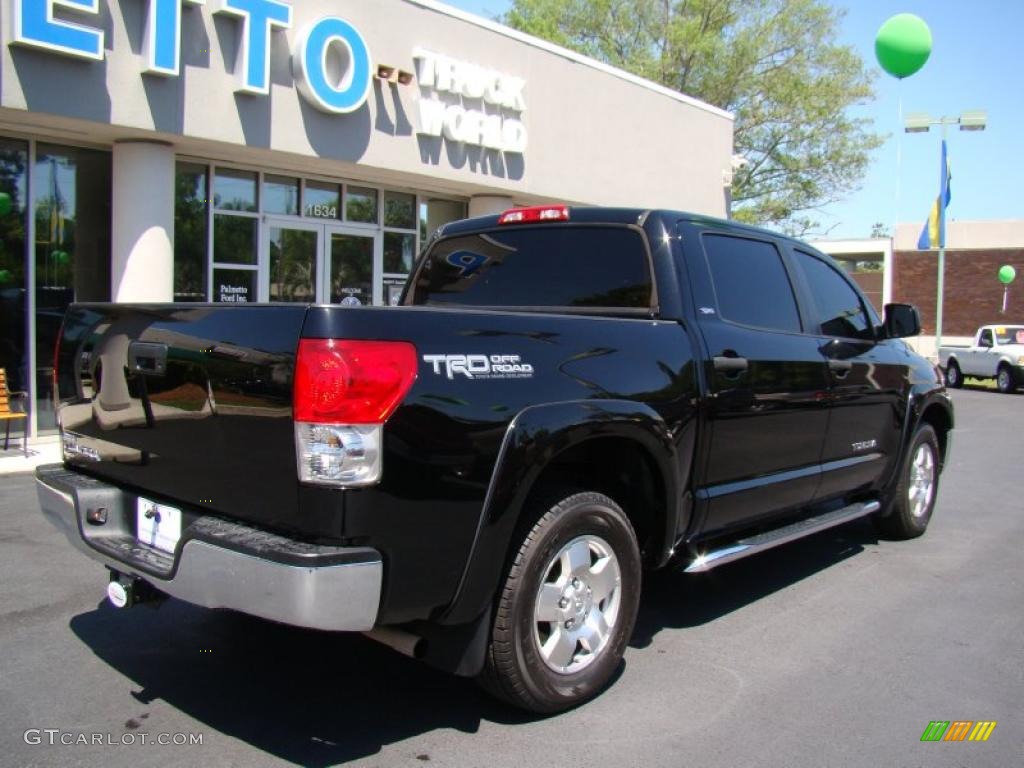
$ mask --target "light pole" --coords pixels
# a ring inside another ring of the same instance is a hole
[[[935,119],[926,113],[911,113],[904,122],[905,133],[924,133],[929,131],[932,124],[941,126],[942,145],[945,146],[948,125],[959,125],[960,131],[981,131],[985,129],[987,121],[987,113],[980,110],[963,112],[957,117],[943,116]],[[937,273],[936,334],[936,355],[941,344],[942,332],[944,280],[945,262],[945,200],[940,200],[938,214],[940,218],[940,232]],[[947,169],[943,166],[940,170],[940,188],[942,190]]]

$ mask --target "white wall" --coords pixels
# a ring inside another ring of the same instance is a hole
[[[0,59],[0,131],[22,125],[27,132],[101,143],[127,138],[155,138],[172,142],[176,153],[302,172],[309,168],[321,174],[468,197],[477,194],[504,194],[519,203],[549,201],[645,207],[672,207],[721,217],[726,214],[723,173],[731,168],[733,118],[727,113],[540,43],[427,3],[399,0],[348,2],[305,0],[293,2],[293,28],[273,34],[269,95],[236,93],[235,61],[242,36],[241,21],[215,12],[218,3],[182,4],[182,73],[175,78],[144,74],[142,51],[149,2],[101,2],[99,16],[73,13],[74,21],[106,30],[104,61],[82,61],[22,46],[4,45]],[[418,135],[420,87],[376,81],[365,106],[345,116],[320,112],[299,95],[290,58],[305,25],[328,15],[340,15],[356,27],[367,41],[373,61],[414,72],[413,50],[420,47],[525,79],[526,110],[521,114],[530,135],[526,154],[504,153]],[[10,40],[11,24],[2,24],[5,42]]]

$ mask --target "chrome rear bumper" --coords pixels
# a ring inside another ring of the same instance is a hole
[[[182,537],[174,554],[165,553],[136,542],[134,528],[135,496],[116,487],[65,469],[62,465],[49,465],[37,469],[37,492],[43,514],[80,551],[116,571],[137,576],[168,595],[208,608],[228,608],[291,625],[326,630],[365,631],[374,627],[379,607],[383,574],[382,558],[376,550],[312,545],[253,528],[206,516],[198,517],[182,530]],[[85,510],[103,505],[108,511],[108,523],[100,526],[85,524]]]

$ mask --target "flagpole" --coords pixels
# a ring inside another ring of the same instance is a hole
[[[936,357],[940,360],[939,350],[942,340],[945,257],[945,216],[946,204],[944,192],[946,184],[946,177],[948,165],[943,153],[940,163],[940,175],[939,224],[939,246],[937,272],[936,334]],[[945,148],[947,136],[947,122],[943,119],[941,123],[942,148]]]

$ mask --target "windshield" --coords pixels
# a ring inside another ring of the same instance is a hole
[[[1009,326],[1005,327],[999,327],[995,328],[996,343],[999,345],[1020,344],[1024,345],[1024,326]]]

